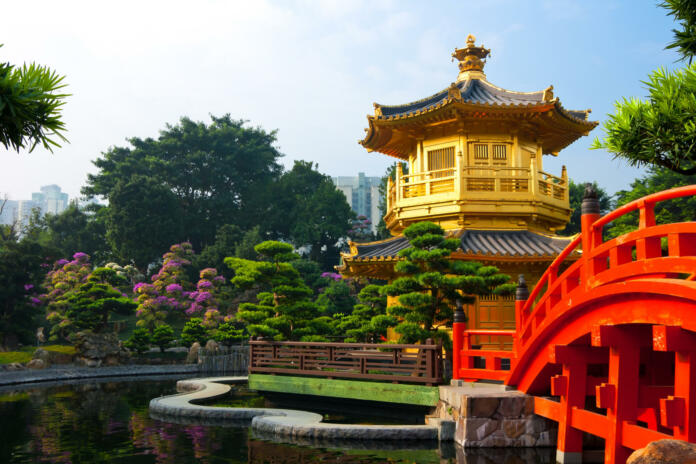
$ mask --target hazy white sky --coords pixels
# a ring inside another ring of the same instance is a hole
[[[17,64],[34,61],[49,66],[65,76],[71,94],[64,111],[70,143],[51,154],[37,148],[32,154],[0,150],[0,190],[14,199],[27,198],[42,185],[57,183],[72,197],[78,195],[95,158],[110,146],[125,146],[127,137],[156,137],[160,129],[185,115],[197,120],[209,120],[208,116],[227,113],[269,130],[278,129],[278,144],[287,167],[296,159],[316,161],[321,171],[331,175],[381,175],[393,159],[376,153],[367,153],[356,141],[362,138],[373,103],[398,104],[422,98],[445,88],[457,77],[457,66],[449,60],[454,47],[462,47],[469,32],[492,51],[485,71],[490,82],[512,90],[531,91],[554,85],[554,92],[567,109],[593,109],[592,120],[603,120],[617,98],[646,95],[641,83],[654,68],[679,66],[676,54],[663,50],[671,38],[672,20],[651,0],[421,1],[390,0],[204,1],[1,1],[0,60]],[[600,128],[563,151],[557,159],[545,157],[545,170],[558,175],[563,163],[576,181],[596,180],[611,193],[626,186],[640,173],[612,159],[607,153],[587,150],[592,137],[602,134]]]

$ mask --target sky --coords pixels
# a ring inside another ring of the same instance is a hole
[[[27,199],[43,185],[58,184],[72,197],[78,196],[88,173],[96,171],[91,162],[112,146],[128,146],[128,137],[155,137],[168,124],[176,124],[183,115],[200,122],[225,113],[268,131],[277,130],[277,145],[288,168],[298,159],[313,161],[324,174],[381,176],[394,158],[364,150],[359,143],[374,103],[401,104],[426,97],[449,86],[458,77],[457,63],[450,60],[455,47],[464,47],[469,33],[492,52],[485,69],[489,82],[514,91],[537,91],[552,85],[565,109],[592,109],[591,120],[604,121],[617,99],[646,96],[644,81],[657,68],[675,69],[683,65],[674,52],[665,50],[675,24],[653,0],[520,0],[452,1],[368,0],[128,1],[2,1],[2,26],[0,30],[0,60],[19,65],[27,61],[47,65],[65,77],[70,95],[63,110],[69,143],[51,153],[39,148],[30,153],[0,149],[0,191],[13,199]],[[626,188],[643,173],[599,150],[588,150],[592,139],[603,134],[600,127],[562,151],[558,158],[544,157],[544,171],[559,175],[563,164],[575,181],[595,181],[610,193]]]

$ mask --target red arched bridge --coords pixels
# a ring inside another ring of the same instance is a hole
[[[553,262],[530,294],[521,285],[518,289],[516,308],[517,331],[467,330],[465,322],[454,323],[454,378],[470,380],[499,380],[535,397],[535,413],[558,422],[557,460],[563,463],[582,462],[583,433],[600,437],[605,443],[605,464],[623,464],[632,451],[659,439],[674,438],[696,443],[696,222],[656,225],[654,208],[658,202],[696,195],[696,185],[656,193],[628,204],[600,218],[595,198],[586,198],[583,203],[582,232]],[[607,241],[602,238],[603,226],[626,214],[639,214],[639,226],[637,230]],[[472,336],[512,337],[512,351],[471,350]],[[569,264],[568,257],[582,246],[581,258]],[[482,358],[486,366],[478,365]]]

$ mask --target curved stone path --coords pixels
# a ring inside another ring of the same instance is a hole
[[[149,406],[151,415],[157,419],[180,421],[198,420],[221,423],[228,422],[237,423],[251,420],[251,429],[263,435],[296,440],[311,439],[371,440],[452,440],[452,433],[440,424],[424,425],[363,425],[322,423],[322,415],[299,410],[263,408],[216,407],[199,405],[194,403],[226,395],[231,389],[230,384],[246,382],[248,377],[215,377],[210,378],[182,380],[177,383],[177,390],[183,393],[151,399]]]

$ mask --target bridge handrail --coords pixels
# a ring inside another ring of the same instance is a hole
[[[654,208],[657,203],[682,197],[696,195],[696,185],[689,185],[655,193],[630,202],[599,218],[590,225],[593,234],[600,234],[604,226],[622,216],[637,210],[640,211],[639,230],[654,225]],[[523,315],[527,314],[525,326],[517,328],[519,334],[527,333],[529,327],[532,322],[531,316],[539,306],[545,303],[547,294],[552,293],[563,280],[577,269],[568,269],[559,277],[558,271],[562,262],[582,243],[582,234],[578,234],[558,256],[547,269],[531,292],[522,309]],[[584,261],[593,258],[592,250],[584,250],[580,260]],[[537,303],[536,300],[545,284],[546,290]]]

